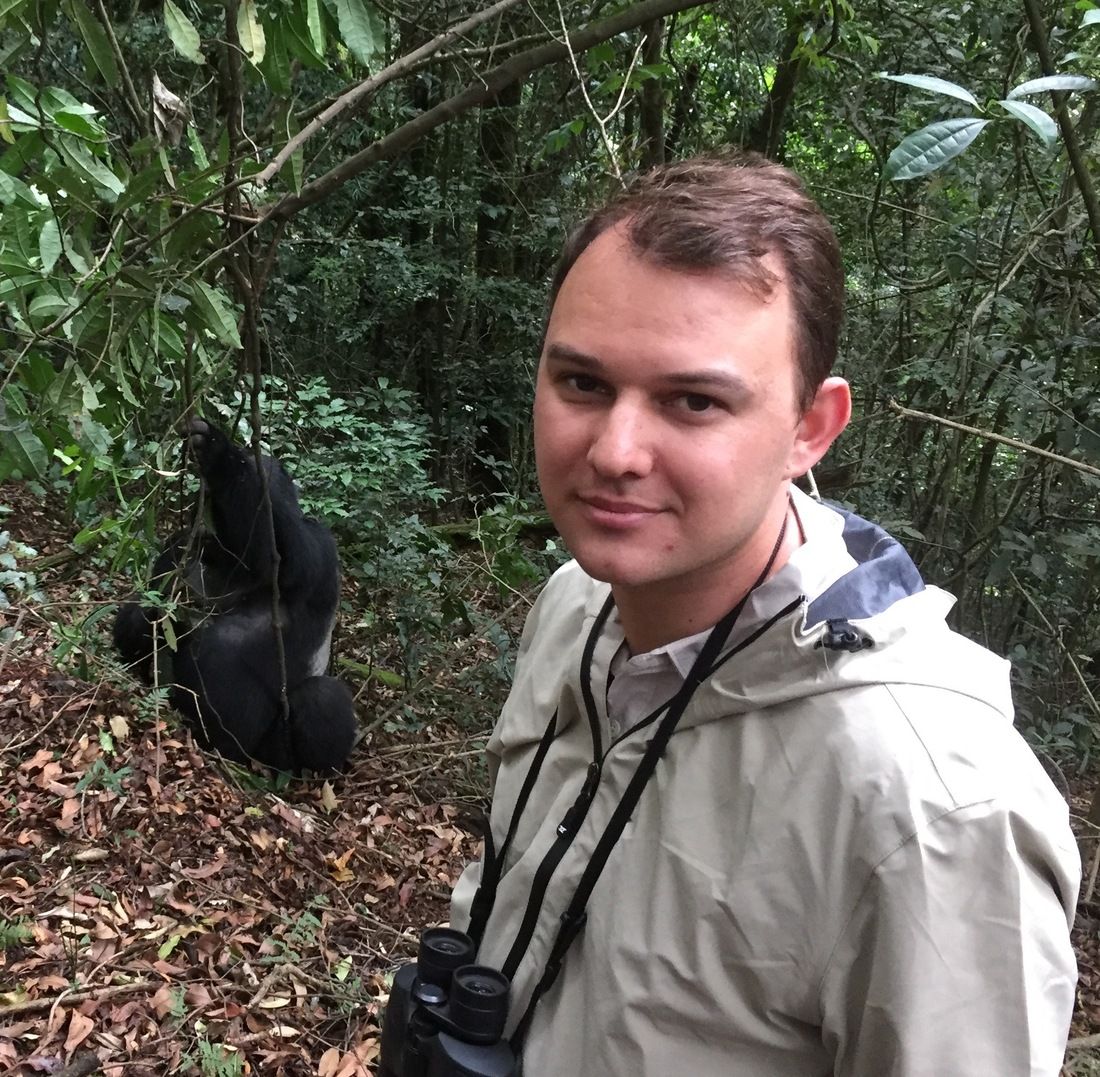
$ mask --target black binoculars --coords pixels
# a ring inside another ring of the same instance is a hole
[[[450,928],[431,928],[421,935],[417,962],[404,965],[395,974],[383,1021],[379,1077],[518,1077],[518,1060],[512,1048],[502,1038],[508,1014],[510,986],[508,978],[493,968],[472,964],[477,949],[468,935]]]

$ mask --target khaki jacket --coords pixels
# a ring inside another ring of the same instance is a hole
[[[811,604],[803,601],[745,640],[697,690],[590,897],[586,926],[566,955],[561,975],[535,1009],[524,1051],[524,1077],[1057,1077],[1073,1005],[1076,970],[1068,933],[1079,884],[1079,863],[1063,800],[1012,725],[1007,663],[948,629],[949,595],[924,585],[899,545],[858,517],[843,516],[816,538],[822,557],[854,558],[857,565]],[[653,726],[638,727],[611,743],[605,706],[608,666],[623,637],[612,618],[595,644],[590,681],[593,717],[590,723],[581,683],[581,651],[609,592],[572,562],[554,574],[528,617],[512,691],[488,748],[494,784],[492,830],[499,849],[543,734],[556,711],[556,732],[518,822],[478,960],[514,972],[510,1031],[525,1010],[578,879],[640,759]],[[598,741],[599,782],[590,809],[550,876],[544,862],[592,761]],[[464,929],[482,866],[474,863],[455,888],[451,923]]]

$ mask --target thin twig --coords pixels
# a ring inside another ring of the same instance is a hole
[[[101,988],[65,992],[58,996],[52,996],[11,1003],[0,1007],[0,1021],[13,1017],[49,1011],[56,1006],[74,1006],[90,1000],[101,1002],[127,994],[156,990],[161,984],[156,981],[136,981],[130,984],[111,985]]]
[[[1100,477],[1100,468],[1098,468],[1025,442],[928,413],[908,408],[891,399],[887,405],[894,411],[903,417],[931,422],[988,440],[1059,463],[1095,477]]]
[[[607,131],[607,125],[620,109],[631,74],[636,64],[642,47],[641,42],[636,48],[626,76],[623,82],[619,99],[609,114],[605,117],[600,116],[590,96],[574,50],[570,42],[569,35],[561,2],[557,0],[557,7],[562,34],[562,40],[567,50],[581,92],[589,112],[595,121],[614,174],[620,185],[625,187],[621,168]]]

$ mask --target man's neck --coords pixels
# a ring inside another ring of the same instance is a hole
[[[783,521],[776,525],[776,534],[766,539],[766,548],[760,544],[736,564],[711,577],[698,576],[690,583],[680,578],[635,588],[612,585],[612,590],[626,641],[632,654],[641,654],[709,629],[747,595],[771,560],[765,580],[775,575],[804,540],[797,514],[788,504],[785,531],[777,550],[773,545]]]

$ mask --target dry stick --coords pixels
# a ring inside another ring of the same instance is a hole
[[[252,178],[256,186],[263,186],[271,180],[302,145],[344,111],[355,107],[381,87],[405,74],[416,64],[430,57],[441,48],[460,38],[479,26],[521,2],[521,0],[499,0],[499,2],[456,25],[383,69],[340,96],[313,120],[292,137],[267,166]]]
[[[903,417],[933,422],[966,433],[1051,460],[1090,475],[1100,478],[1100,468],[1098,468],[1025,442],[928,413],[905,407],[890,399],[887,406]]]
[[[263,465],[261,442],[260,396],[262,388],[262,374],[257,320],[255,316],[256,295],[249,290],[249,306],[245,308],[249,324],[247,331],[250,339],[252,381],[250,391],[252,447],[262,491],[261,505],[264,509],[271,552],[271,609],[279,675],[279,695],[281,718],[289,737],[290,715],[287,681],[287,670],[279,585],[281,558],[276,539],[273,502],[271,498],[269,476]]]
[[[281,720],[289,738],[290,713],[287,683],[287,670],[279,586],[281,559],[277,543],[269,476],[264,466],[261,442],[262,425],[260,403],[263,381],[254,261],[250,254],[253,231],[244,231],[245,241],[240,249],[231,249],[226,264],[236,284],[244,309],[244,332],[245,358],[251,374],[250,400],[251,446],[261,490],[261,510],[265,516],[271,555],[271,613],[279,675],[279,697]],[[243,138],[243,84],[241,74],[241,53],[236,25],[238,0],[227,0],[225,5],[227,45],[226,54],[230,104],[228,115],[229,157],[232,158]],[[226,212],[239,209],[240,189],[235,185],[232,165],[227,174]],[[231,218],[227,221],[230,234],[241,231],[241,223]]]
[[[322,200],[345,183],[378,162],[397,156],[437,127],[496,96],[503,89],[537,69],[568,58],[570,51],[584,51],[603,41],[653,20],[680,11],[702,6],[708,0],[643,0],[643,2],[573,33],[563,42],[553,41],[520,54],[478,76],[465,90],[419,115],[303,187],[301,191],[284,197],[266,211],[265,220],[283,220]]]
[[[112,985],[102,988],[68,992],[61,995],[23,1001],[0,1006],[0,1021],[10,1018],[47,1011],[56,1006],[66,1006],[77,1005],[89,1000],[100,1002],[127,994],[156,990],[161,986],[161,981],[136,981],[130,984]]]
[[[642,43],[636,48],[622,85],[619,97],[615,105],[606,117],[601,117],[590,96],[574,50],[570,45],[568,29],[561,0],[557,0],[557,9],[564,43],[582,95],[589,112],[596,122],[602,143],[610,161],[615,177],[621,187],[626,187],[618,160],[607,132],[607,125],[621,109],[625,94],[630,82],[630,77],[641,53]]]
[[[123,82],[127,102],[134,114],[134,119],[144,134],[148,135],[151,129],[148,111],[144,109],[137,93],[107,10],[103,0],[96,0],[96,9],[101,23],[102,23]]]

